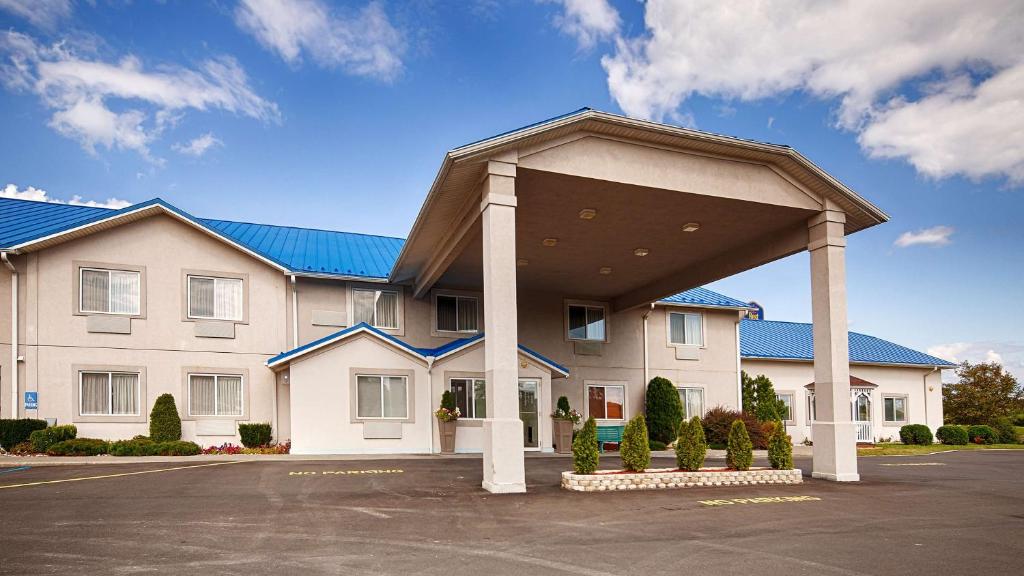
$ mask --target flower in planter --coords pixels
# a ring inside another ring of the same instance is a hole
[[[568,420],[572,422],[574,426],[582,420],[582,415],[575,409],[564,410],[563,408],[557,408],[551,415],[552,418],[558,420]]]
[[[454,421],[461,417],[461,413],[458,407],[451,409],[444,407],[440,407],[435,413],[435,415],[439,421],[444,422]]]

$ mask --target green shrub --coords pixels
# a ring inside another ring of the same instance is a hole
[[[624,469],[636,472],[641,472],[650,466],[650,448],[648,442],[648,432],[644,415],[640,413],[631,419],[625,426],[620,447],[620,454]]]
[[[77,438],[59,442],[49,447],[47,454],[51,456],[94,456],[108,453],[109,447],[108,442],[99,439],[85,438]]]
[[[13,455],[28,455],[37,454],[32,445],[30,441],[24,441],[12,447],[8,452]]]
[[[1016,414],[1013,418],[1013,424],[1016,426],[1020,426],[1024,427],[1024,412]]]
[[[238,427],[241,441],[243,445],[248,448],[252,448],[269,445],[272,438],[272,427],[270,423],[240,423]]]
[[[677,467],[682,470],[697,471],[702,467],[706,456],[707,448],[703,430],[703,426],[699,417],[694,416],[690,422],[682,421],[675,449],[676,453]]]
[[[655,377],[649,382],[646,392],[646,420],[650,439],[659,441],[667,445],[676,438],[684,414],[678,391],[670,380],[660,377]]]
[[[903,444],[914,445],[929,445],[933,443],[933,436],[931,431],[926,425],[920,424],[908,424],[900,428],[900,440]]]
[[[594,418],[590,417],[579,432],[575,436],[572,447],[573,453],[573,466],[575,474],[591,474],[596,471],[599,463],[599,451],[597,437],[596,422]]]
[[[745,425],[743,421],[738,419],[733,422],[731,426],[728,438],[726,460],[728,468],[739,470],[748,470],[752,463],[753,455],[752,453],[753,447]]]
[[[150,417],[149,437],[155,442],[177,441],[181,439],[181,421],[178,413],[173,395],[166,393],[159,396],[155,402]]]
[[[0,420],[0,445],[5,449],[10,450],[15,446],[28,440],[30,435],[34,431],[46,428],[47,424],[45,420],[37,419],[29,419],[4,419]]]
[[[768,455],[769,461],[773,469],[789,470],[793,468],[793,463],[792,452],[793,448],[791,438],[787,433],[784,424],[780,421],[776,421],[772,435],[769,440]]]
[[[1018,443],[1018,438],[1017,433],[1012,421],[1009,417],[1000,417],[993,420],[990,425],[994,430],[996,434],[998,443],[1009,444],[1014,444]]]
[[[786,406],[778,397],[775,392],[772,382],[768,377],[762,374],[753,379],[753,383],[756,393],[756,407],[754,412],[758,421],[765,422],[771,422],[788,417]]]
[[[650,451],[662,451],[667,449],[667,445],[660,441],[651,439],[648,443]]]
[[[966,427],[955,425],[945,425],[938,428],[936,432],[936,437],[942,444],[951,445],[965,445],[970,441]]]
[[[556,411],[560,411],[564,413],[569,413],[571,409],[567,396],[560,396],[557,401],[556,406]]]
[[[757,449],[767,449],[767,438],[764,434],[763,423],[759,422],[753,414],[741,412],[720,406],[716,406],[708,411],[704,416],[702,420],[705,436],[709,446],[725,446],[728,442],[729,433],[733,422],[738,419],[743,421],[752,444]]]
[[[440,407],[448,410],[453,412],[456,408],[456,400],[454,394],[449,390],[445,390],[442,395]]]
[[[34,451],[38,453],[44,453],[54,444],[67,440],[73,439],[77,437],[77,428],[73,425],[61,425],[34,431],[30,434],[29,439]]]
[[[154,447],[157,444],[147,437],[136,437],[130,440],[123,440],[112,442],[109,448],[109,453],[114,456],[149,456],[155,453]]]
[[[158,443],[155,443],[155,455],[166,456],[191,456],[200,454],[202,450],[195,442],[178,440]]]
[[[970,441],[976,444],[994,444],[998,441],[998,436],[995,430],[989,426],[985,425],[972,425],[968,427],[967,432]]]

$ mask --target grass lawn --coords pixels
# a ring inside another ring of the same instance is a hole
[[[1024,444],[1004,444],[982,445],[975,444],[959,445],[945,445],[941,444],[925,445],[907,445],[895,443],[882,443],[869,447],[858,447],[858,456],[881,456],[904,455],[920,455],[955,450],[976,450],[999,449],[1024,449]]]

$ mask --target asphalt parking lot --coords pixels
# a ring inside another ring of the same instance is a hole
[[[557,486],[568,459],[536,456],[527,460],[529,494],[495,496],[480,490],[480,460],[429,458],[362,461],[38,466],[0,469],[0,573],[5,574],[485,574],[880,574],[1024,574],[1024,452],[978,451],[925,456],[860,458],[862,483],[838,484],[809,479],[801,486],[708,488],[636,493],[567,493]],[[615,466],[616,457],[604,457],[603,466]],[[810,460],[796,462],[807,472]],[[652,465],[671,466],[667,458]]]

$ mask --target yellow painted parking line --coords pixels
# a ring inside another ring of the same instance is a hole
[[[946,463],[936,462],[913,462],[909,463],[885,463],[879,464],[882,466],[941,466],[946,465]]]
[[[93,476],[41,481],[6,485],[0,485],[0,489],[27,487],[40,485],[103,479],[171,471],[195,468],[216,466],[241,463],[245,461],[230,461],[226,462],[219,462],[150,470]]]
[[[339,476],[370,474],[397,474],[405,472],[400,469],[368,469],[366,470],[336,470],[314,471],[289,471],[287,476],[330,476],[334,475]]]
[[[738,504],[755,504],[818,501],[822,499],[820,497],[812,496],[782,496],[778,497],[765,497],[743,498],[708,500],[698,501],[702,504],[708,506],[722,506]]]

